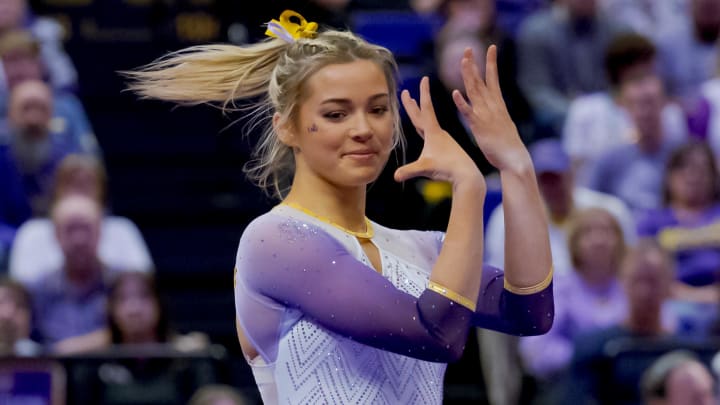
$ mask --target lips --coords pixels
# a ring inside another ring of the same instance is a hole
[[[378,153],[374,150],[368,149],[364,149],[362,150],[358,150],[345,153],[345,156],[364,157],[365,157],[377,154]]]

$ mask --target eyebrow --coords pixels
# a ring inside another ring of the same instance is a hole
[[[332,98],[330,99],[322,100],[321,105],[333,103],[344,104],[351,104],[351,101],[349,99],[341,98]],[[372,96],[369,99],[370,102],[377,101],[378,99],[385,98],[389,98],[389,97],[388,93],[380,93]]]

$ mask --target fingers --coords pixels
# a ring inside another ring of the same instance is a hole
[[[429,129],[428,126],[439,127],[434,109],[430,93],[429,82],[429,78],[426,76],[422,78],[420,85],[420,105],[423,116],[426,129]]]
[[[497,49],[496,45],[492,45],[488,47],[486,58],[486,70],[485,81],[487,86],[492,93],[496,96],[501,96],[501,93],[499,81],[499,76],[497,64]]]
[[[484,88],[476,64],[474,63],[474,59],[472,49],[468,47],[465,50],[461,62],[461,72],[466,92],[469,98],[474,102],[478,102],[484,98],[482,92]]]
[[[402,182],[413,178],[420,177],[430,177],[433,171],[426,159],[421,159],[402,166],[397,169],[394,174],[394,177],[397,182]]]
[[[415,99],[412,98],[408,90],[403,90],[401,93],[401,100],[406,112],[417,132],[424,139],[424,132],[422,120],[422,113]]]
[[[474,112],[472,107],[465,99],[462,94],[457,90],[452,91],[452,97],[455,104],[458,109],[465,118],[467,118],[471,126],[474,124],[474,120],[471,119],[473,112]]]

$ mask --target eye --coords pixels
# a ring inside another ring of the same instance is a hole
[[[386,106],[376,106],[371,109],[371,113],[373,114],[382,115],[389,111],[389,108]]]
[[[343,119],[347,114],[343,111],[334,111],[323,114],[323,118],[324,117],[330,120],[335,120],[335,121]]]

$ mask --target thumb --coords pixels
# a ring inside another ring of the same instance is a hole
[[[417,177],[430,177],[430,175],[433,171],[429,163],[426,159],[421,159],[402,166],[398,168],[395,172],[394,177],[397,182],[401,182]]]

